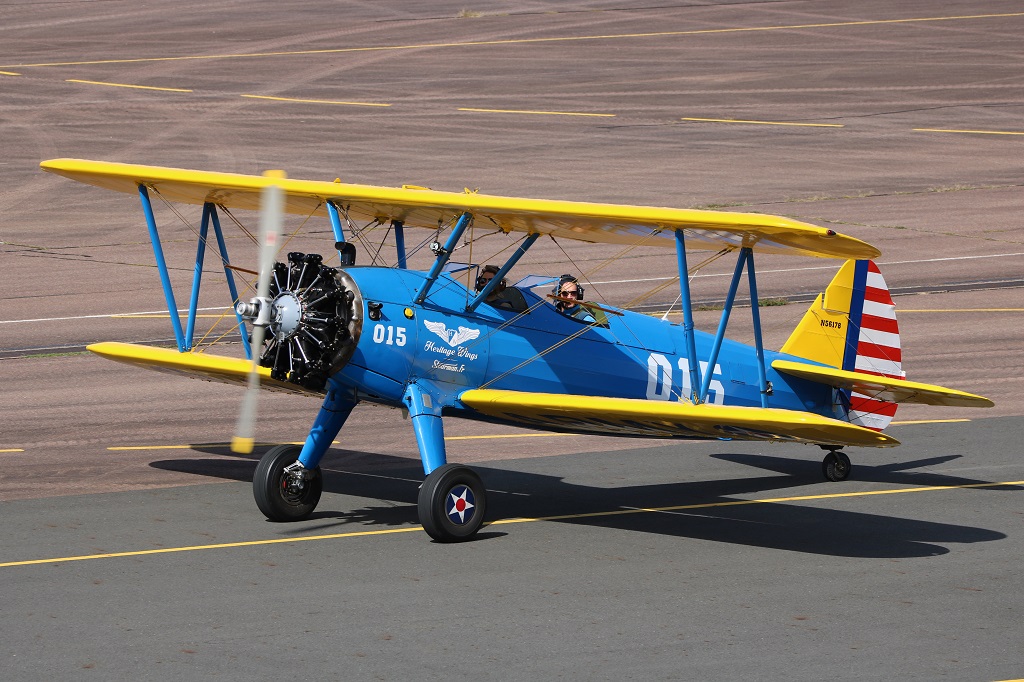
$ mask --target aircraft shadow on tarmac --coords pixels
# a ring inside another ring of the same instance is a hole
[[[791,489],[807,485],[809,495],[843,492],[822,482],[821,463],[760,455],[714,454],[715,458],[773,471],[777,475],[606,488],[572,483],[556,476],[473,465],[489,491],[487,520],[558,517],[557,522],[769,548],[820,555],[869,558],[905,558],[943,555],[951,551],[942,544],[986,542],[1004,539],[1006,534],[982,528],[824,507],[822,501],[712,505],[742,501],[744,496],[785,489],[784,497],[802,494]],[[277,526],[282,536],[340,532],[377,526],[405,526],[417,523],[416,502],[422,471],[417,460],[370,453],[332,450],[324,461],[324,493],[358,498],[348,511],[331,509],[345,503],[325,496],[316,512],[307,521]],[[907,470],[957,459],[956,455],[881,466],[855,465],[855,480],[915,486],[975,485],[989,482]],[[231,480],[251,481],[256,459],[165,459],[151,463],[151,467]],[[216,455],[230,455],[226,447],[196,445],[194,449]],[[495,525],[479,534],[477,539],[484,540],[505,535]],[[971,490],[986,494],[1018,488],[980,487]],[[860,502],[861,507],[891,506],[891,502]],[[640,510],[691,505],[697,508],[644,511]],[[855,502],[844,501],[838,504],[847,508]]]

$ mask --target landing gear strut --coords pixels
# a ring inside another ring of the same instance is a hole
[[[822,464],[822,470],[826,479],[835,482],[846,480],[849,476],[852,469],[852,465],[848,456],[840,450],[832,449],[824,458]]]
[[[482,525],[486,509],[486,491],[479,476],[470,468],[455,464],[445,464],[429,474],[420,488],[418,503],[419,519],[425,530],[431,537],[440,542],[456,542],[466,540],[476,533]]]

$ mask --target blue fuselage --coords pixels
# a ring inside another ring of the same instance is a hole
[[[548,393],[675,401],[691,399],[689,361],[682,326],[642,314],[616,310],[620,314],[598,313],[600,325],[591,326],[559,313],[551,303],[529,290],[514,289],[508,297],[517,302],[516,309],[504,309],[484,303],[471,312],[465,309],[474,296],[463,283],[443,273],[420,306],[412,303],[426,276],[423,272],[373,267],[354,267],[345,269],[359,288],[362,300],[362,328],[354,354],[344,368],[332,377],[331,382],[355,391],[359,398],[398,406],[411,381],[427,386],[446,412],[474,417],[457,402],[460,393],[473,387]],[[706,401],[717,404],[758,407],[763,406],[755,348],[725,339],[711,378]],[[775,358],[797,359],[787,355],[765,351],[765,366],[770,389],[766,406],[832,415],[831,392],[827,387],[780,374],[770,368]],[[701,359],[701,378],[705,375],[714,337],[699,331],[695,335],[697,357]]]

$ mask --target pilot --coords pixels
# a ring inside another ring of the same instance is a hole
[[[492,289],[485,300],[486,303],[496,307],[512,307],[511,302],[507,300],[506,294],[507,280],[502,278],[500,282]],[[476,280],[476,291],[479,292],[496,276],[500,268],[495,265],[485,265]]]
[[[553,292],[556,297],[575,299],[576,303],[561,301],[556,301],[556,309],[563,314],[586,323],[596,323],[595,317],[583,306],[578,303],[583,300],[584,290],[575,277],[569,274],[562,274]]]

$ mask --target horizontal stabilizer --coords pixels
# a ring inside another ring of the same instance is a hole
[[[662,438],[727,439],[765,441],[787,441],[839,446],[852,445],[872,447],[888,447],[900,444],[896,439],[872,430],[812,413],[768,408],[743,407],[619,398],[538,393],[471,388],[460,395],[463,404],[487,416],[525,426],[564,432],[580,432],[613,435],[658,437]]]
[[[176,350],[119,342],[103,342],[87,346],[88,350],[105,358],[154,370],[223,383],[229,383],[245,387],[253,364],[250,360],[193,352],[180,353]],[[294,384],[270,379],[270,368],[258,367],[261,377],[261,387],[268,390],[320,396],[322,393],[309,390]]]
[[[994,403],[987,398],[953,389],[940,386],[854,371],[846,371],[830,367],[776,359],[772,364],[773,369],[796,377],[871,396],[876,399],[896,403],[916,403],[940,406],[975,407],[991,407]]]

